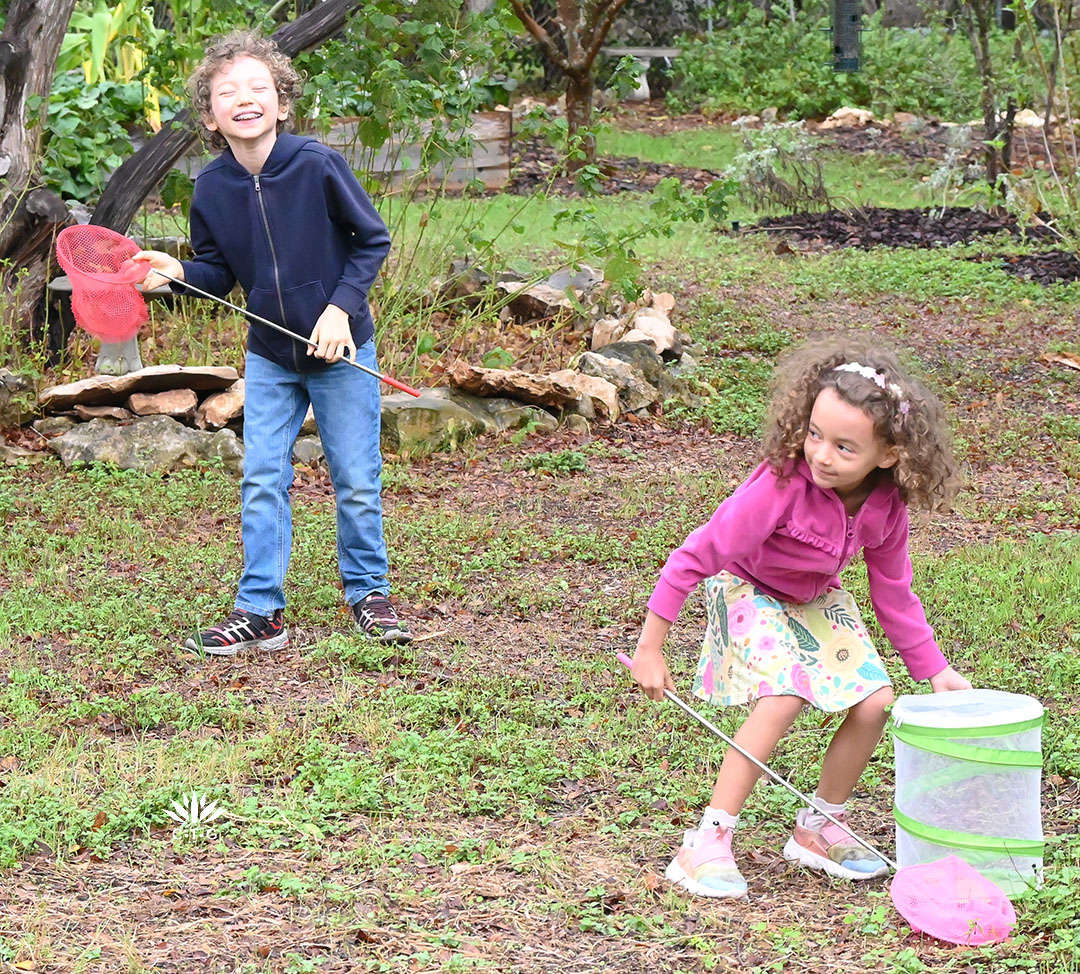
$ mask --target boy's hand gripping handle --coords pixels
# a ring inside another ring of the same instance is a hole
[[[813,801],[776,773],[760,760],[743,748],[711,722],[688,705],[680,697],[665,688],[664,696],[691,717],[757,767],[775,781],[797,797],[809,807],[817,808]],[[863,847],[885,862],[894,870],[898,869],[898,865],[864,840],[854,834],[848,826],[830,814],[817,809],[826,819],[841,828]],[[632,667],[633,660],[626,654],[621,652],[616,656],[628,669]]]
[[[317,343],[301,336],[271,321],[248,311],[227,300],[193,286],[186,282],[175,278],[159,270],[153,269],[153,273],[201,296],[215,301],[242,314],[247,318],[269,327],[301,343],[318,348]],[[417,390],[399,381],[343,356],[343,361],[395,388],[419,398],[421,393]]]

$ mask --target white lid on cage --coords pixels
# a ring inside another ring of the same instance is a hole
[[[1032,696],[991,689],[972,689],[913,695],[902,695],[896,699],[891,712],[893,722],[898,726],[908,723],[921,727],[936,728],[973,728],[1009,725],[1039,719],[1043,716],[1043,705]]]

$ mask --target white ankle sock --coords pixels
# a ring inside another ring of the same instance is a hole
[[[738,820],[737,816],[733,816],[725,811],[713,808],[710,806],[704,811],[699,825],[699,829],[717,828],[734,829]]]
[[[839,816],[846,812],[846,803],[837,804],[826,802],[815,794],[812,798],[812,804],[799,812],[798,821],[802,827],[817,830],[823,827],[827,820],[820,812],[825,812],[834,816]]]

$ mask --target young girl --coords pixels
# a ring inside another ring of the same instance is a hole
[[[950,666],[937,645],[920,602],[911,590],[912,571],[908,553],[908,507],[946,508],[960,485],[940,404],[877,343],[853,338],[812,343],[783,359],[777,376],[760,466],[668,559],[651,598],[631,673],[646,695],[657,701],[674,686],[662,652],[663,641],[688,593],[704,580],[709,621],[693,692],[711,704],[754,704],[734,740],[764,763],[806,703],[828,713],[848,711],[826,750],[812,807],[801,810],[784,857],[841,878],[865,879],[884,874],[889,868],[819,812],[845,820],[847,801],[880,738],[893,697],[890,681],[851,596],[839,585],[838,573],[862,549],[876,618],[915,680],[929,679],[934,692],[970,688],[970,683]],[[697,829],[689,831],[665,875],[695,894],[711,897],[744,897],[748,888],[732,856],[732,835],[740,811],[759,775],[758,768],[731,748],[724,757],[710,802]]]

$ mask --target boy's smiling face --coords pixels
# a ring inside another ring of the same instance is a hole
[[[261,61],[246,55],[226,63],[210,82],[211,115],[203,120],[206,128],[220,133],[234,150],[252,152],[261,147],[268,152],[276,139],[278,122],[288,118],[289,106],[281,104],[273,77],[268,66]]]

